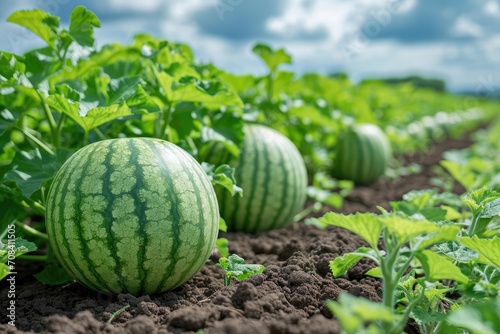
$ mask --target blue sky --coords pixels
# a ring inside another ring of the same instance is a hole
[[[256,42],[266,42],[275,47],[285,47],[293,56],[294,62],[289,68],[300,73],[309,72],[331,73],[345,71],[355,80],[371,77],[401,76],[411,74],[440,77],[446,80],[450,89],[456,91],[467,90],[498,93],[500,89],[500,0],[251,0],[138,0],[90,0],[86,1],[48,0],[4,1],[0,1],[0,49],[19,53],[41,44],[37,38],[5,20],[12,11],[28,8],[41,8],[61,17],[64,25],[75,4],[83,4],[100,16],[102,28],[96,30],[97,41],[100,45],[114,41],[129,43],[136,32],[146,32],[159,37],[189,44],[194,50],[198,60],[212,62],[224,69],[238,73],[264,73],[264,66],[250,51]]]

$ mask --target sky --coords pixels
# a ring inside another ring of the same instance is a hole
[[[82,1],[58,0],[0,0],[0,50],[21,53],[42,44],[37,37],[17,26],[6,22],[6,18],[17,9],[40,8],[60,17],[63,25],[67,25],[70,12],[77,4],[84,5],[98,15],[102,25],[95,33],[98,45],[113,42],[129,43],[137,32],[145,32],[161,38],[189,44],[200,62],[211,62],[222,69],[239,74],[250,73],[265,74],[265,66],[251,51],[253,45],[264,42],[275,48],[284,48],[293,56],[293,64],[283,68],[301,73],[316,72],[327,74],[343,71],[355,81],[376,77],[395,77],[414,74],[445,79],[451,91],[470,91],[483,95],[500,93],[500,0],[200,0],[94,0]]]

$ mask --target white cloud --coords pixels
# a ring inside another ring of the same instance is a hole
[[[483,31],[482,27],[468,18],[464,16],[460,16],[456,21],[452,29],[453,34],[459,37],[480,37],[483,35]]]
[[[124,10],[132,10],[140,12],[152,12],[161,8],[162,8],[166,1],[158,0],[141,0],[137,1],[131,0],[111,0],[104,3],[103,1],[103,5],[110,6],[115,9]]]
[[[493,16],[497,16],[500,12],[500,6],[498,2],[494,0],[487,2],[484,7],[484,12],[488,15]]]

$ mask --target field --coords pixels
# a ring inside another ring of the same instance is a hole
[[[267,75],[235,75],[196,61],[189,46],[139,34],[131,45],[109,44],[96,50],[93,32],[100,24],[95,14],[80,6],[71,13],[69,28],[60,26],[58,18],[39,10],[14,12],[8,20],[29,29],[46,42],[46,47],[18,55],[0,50],[0,289],[2,314],[0,332],[15,333],[441,333],[500,333],[500,164],[500,102],[472,96],[460,96],[410,83],[393,83],[371,80],[355,84],[344,75],[297,74],[280,69],[293,60],[286,51],[258,43],[252,51],[268,67]]]

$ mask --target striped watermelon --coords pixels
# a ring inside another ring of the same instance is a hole
[[[101,141],[87,146],[78,151],[63,165],[54,178],[48,197],[46,209],[46,224],[51,246],[64,268],[77,280],[89,288],[106,293],[130,293],[136,295],[161,293],[181,285],[195,274],[208,258],[217,238],[219,215],[216,196],[210,181],[198,162],[187,153],[173,144],[161,140],[149,138],[126,138]]]
[[[392,156],[390,143],[383,131],[375,125],[371,124],[361,124],[349,128],[339,136],[335,152],[336,155],[333,170],[333,174],[336,178],[341,179],[351,180],[359,184],[369,184],[377,180],[385,171]]]
[[[226,221],[229,230],[251,233],[281,228],[290,223],[294,215],[302,209],[306,199],[307,177],[305,164],[299,152],[289,139],[275,130],[259,125],[246,125],[244,129],[245,137],[238,160],[231,160],[221,144],[212,145],[204,155],[205,160],[216,165],[227,163],[235,168],[235,178],[238,184],[243,190],[243,196],[232,196],[227,190],[217,187],[216,191],[221,215]]]

